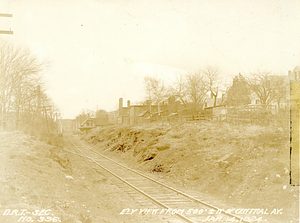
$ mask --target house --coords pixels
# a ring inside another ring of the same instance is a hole
[[[152,114],[148,111],[150,110],[145,110],[145,111],[139,114],[137,118],[135,118],[135,122],[138,123],[147,123],[151,122],[152,116]]]
[[[221,109],[216,109],[214,108],[221,107],[225,107],[221,104],[223,103],[223,98],[216,98],[216,106],[214,106],[215,100],[215,98],[210,97],[206,97],[204,101],[204,107],[203,105],[204,110],[201,113],[206,116],[211,118],[216,115],[219,115],[220,111],[219,110]],[[222,114],[223,114],[225,110],[222,110]]]
[[[288,75],[290,76],[280,75],[274,75],[270,76],[270,79],[273,83],[275,87],[274,90],[272,87],[272,95],[274,95],[273,97],[269,96],[267,105],[268,104],[267,108],[274,114],[279,110],[277,109],[285,109],[288,107],[289,103],[289,81],[291,74]],[[258,106],[262,104],[261,103],[260,99],[256,93],[257,92],[251,91],[251,101],[250,105],[254,105]]]
[[[83,113],[83,114],[78,115],[74,121],[75,128],[74,133],[80,133],[80,129],[78,128],[80,128],[82,123],[89,117],[88,115]]]
[[[149,118],[151,115],[151,113],[147,110],[138,115],[138,117],[143,118]]]
[[[296,81],[300,80],[300,67],[298,66],[297,66],[292,70],[294,71],[289,70],[288,72],[288,76],[290,81]]]
[[[87,132],[92,129],[97,127],[106,126],[110,124],[109,121],[108,117],[103,117],[93,118],[89,117],[82,123],[81,124],[79,128],[81,132]]]
[[[120,98],[119,101],[119,108],[118,113],[117,124],[122,125],[128,125],[130,124],[129,113],[130,106],[130,102],[128,99],[127,103],[127,107],[124,107],[123,104],[123,98]]]
[[[118,122],[119,111],[117,110],[109,112],[107,112],[107,113],[110,125],[111,124],[117,124]]]
[[[260,99],[257,94],[253,91],[251,91],[250,96],[251,103],[249,104],[254,105],[260,104]]]
[[[160,117],[166,117],[171,113],[177,112],[177,109],[181,106],[179,106],[178,102],[175,101],[175,97],[170,97],[167,102],[163,101],[157,105],[152,105],[148,99],[144,104],[138,105],[130,105],[130,101],[128,99],[127,103],[127,107],[123,107],[123,98],[119,98],[119,112],[118,119],[117,123],[121,125],[135,125],[141,123],[153,121],[159,118]]]
[[[150,119],[151,116],[152,118],[152,114],[157,112],[158,110],[158,106],[156,105],[150,105],[152,106],[145,104],[147,105],[134,105],[130,107],[129,117],[130,119],[130,125],[134,125],[140,123],[142,123],[146,117],[147,118]],[[151,108],[151,113],[150,111]]]
[[[79,128],[81,131],[86,131],[96,127],[95,123],[94,118],[92,118],[88,117],[83,123],[82,122]]]

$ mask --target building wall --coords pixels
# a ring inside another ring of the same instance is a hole
[[[75,124],[74,123],[75,127],[74,133],[79,133],[80,131],[80,129],[79,129],[81,125],[88,117],[88,116],[84,114],[80,114],[82,115],[77,116],[75,122],[74,120]]]
[[[126,125],[124,126],[130,125],[130,117],[128,116],[119,116],[118,119],[118,124],[121,125]]]
[[[227,108],[222,106],[220,107],[214,107],[213,110],[213,114],[216,115],[225,115],[227,112]]]
[[[260,104],[260,100],[256,93],[255,92],[251,92],[251,97],[250,95],[251,103],[252,105],[259,104]]]
[[[131,106],[130,109],[129,116],[132,117],[136,117],[142,113],[143,112],[150,109],[149,108],[148,106]]]
[[[175,100],[175,96],[171,96],[173,97],[169,97],[168,100],[169,111],[170,113],[174,113],[177,112],[177,104]]]
[[[92,120],[88,120],[84,123],[85,124],[81,126],[83,127],[94,127],[95,125],[94,121],[91,119]]]
[[[288,74],[289,78],[291,81],[295,81],[300,80],[300,67],[298,66],[296,66],[293,71],[288,71]]]
[[[103,117],[105,118],[96,118],[95,120],[96,126],[106,126],[110,124],[109,121],[108,117]]]
[[[115,111],[110,112],[106,113],[108,114],[109,123],[112,124],[117,124],[118,122],[119,111],[117,110]]]
[[[139,115],[143,112],[149,110],[149,107],[147,106],[132,106],[131,105],[129,114],[130,120],[130,125],[134,125],[138,124],[139,120],[138,114]]]

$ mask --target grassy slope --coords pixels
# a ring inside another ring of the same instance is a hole
[[[46,215],[36,216],[32,214],[28,214],[20,216],[13,215],[5,215],[4,212],[8,210],[18,210],[25,209],[30,212],[35,212],[35,210],[50,209],[50,217],[59,217],[62,223],[83,223],[116,222],[145,222],[145,218],[148,222],[164,222],[161,216],[127,215],[118,214],[125,208],[140,208],[140,206],[127,194],[111,183],[109,179],[99,173],[98,168],[91,164],[87,159],[61,151],[55,147],[39,141],[34,137],[23,134],[19,132],[0,132],[0,222],[21,222],[20,217],[31,217],[33,222],[43,221],[54,222],[48,219]],[[54,144],[55,138],[46,137],[48,143]],[[64,148],[72,150],[74,148],[65,143]],[[22,222],[28,222],[31,219],[27,219]]]
[[[204,123],[179,124],[174,126],[156,127],[120,127],[112,126],[94,130],[84,138],[103,149],[116,152],[123,152],[143,169],[152,172],[158,172],[181,186],[207,193],[217,198],[236,205],[239,207],[252,208],[284,209],[284,219],[282,215],[280,220],[297,218],[299,205],[298,188],[289,185],[289,132],[281,129],[253,126],[232,126],[228,124]]]

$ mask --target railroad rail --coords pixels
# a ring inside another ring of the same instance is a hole
[[[153,207],[153,210],[159,210],[156,214],[164,214],[168,216],[175,217],[181,221],[190,223],[201,222],[254,222],[255,220],[248,217],[241,217],[231,213],[226,213],[225,210],[198,199],[143,174],[140,172],[127,167],[94,150],[80,141],[80,140],[75,141],[74,137],[66,136],[66,138],[80,153],[63,149],[61,150],[87,158],[100,167],[115,178],[114,183],[123,190],[124,190],[134,198],[141,206]]]

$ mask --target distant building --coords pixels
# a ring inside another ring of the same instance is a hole
[[[204,108],[210,108],[214,107],[215,98],[211,98],[212,97],[208,98],[205,98],[204,103]],[[223,99],[221,98],[217,98],[216,101],[216,106],[220,106],[223,102]]]
[[[129,115],[130,121],[130,125],[134,125],[140,122],[141,119],[146,118],[146,116],[151,117],[151,114],[149,110],[150,109],[149,106],[145,105],[135,105],[130,107],[130,117]],[[157,112],[157,106],[153,107],[151,108],[152,112]]]
[[[300,79],[300,67],[298,66],[297,66],[292,70],[294,71],[289,70],[288,72],[288,76],[290,81],[299,81]]]
[[[124,125],[128,125],[130,124],[129,113],[130,106],[130,102],[128,99],[127,103],[127,107],[124,107],[123,104],[123,98],[120,98],[119,101],[119,113],[118,117],[117,124]]]
[[[108,117],[92,118],[89,117],[80,125],[79,130],[82,132],[87,132],[92,129],[98,127],[106,126],[110,124],[109,121]]]
[[[107,112],[108,117],[110,125],[111,124],[117,124],[118,122],[119,111],[117,110],[111,112]]]
[[[223,98],[216,98],[216,105],[214,105],[215,101],[215,98],[210,97],[206,97],[204,101],[204,110],[202,111],[202,115],[204,114],[208,116],[218,116],[225,115],[227,111],[225,105],[223,105]]]
[[[142,105],[131,105],[129,99],[127,102],[127,107],[123,107],[123,98],[119,98],[119,112],[118,119],[117,123],[121,125],[135,125],[141,123],[152,121],[156,120],[159,117],[163,116],[165,117],[171,114],[171,113],[175,113],[180,108],[179,103],[175,101],[175,97],[170,97],[167,102],[165,101],[162,102],[157,105],[152,105],[150,101],[148,100]]]
[[[279,109],[286,109],[289,103],[289,88],[290,70],[289,72],[289,76],[281,75],[274,75],[270,76],[270,80],[275,83],[275,87],[277,82],[278,83],[277,86],[279,89],[274,89],[278,96],[280,95],[281,96],[280,98],[276,97],[272,98],[274,99],[268,102],[268,104],[269,108],[272,108],[274,110],[273,112]],[[251,97],[251,101],[250,105],[261,105],[261,103],[260,99],[256,93],[257,92],[255,92],[251,90],[251,94],[250,99]],[[281,92],[281,94],[279,93],[278,95],[278,92]]]

